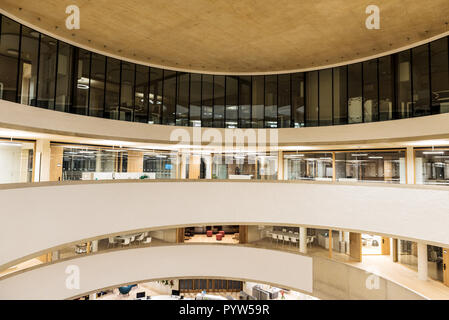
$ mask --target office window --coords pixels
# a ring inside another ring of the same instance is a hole
[[[430,43],[431,78],[432,106],[431,114],[435,114],[449,112],[449,57],[448,46],[449,38],[446,37]]]
[[[201,127],[201,86],[202,78],[201,74],[191,74],[190,81],[190,126],[195,127]]]
[[[292,108],[293,112],[292,117],[293,126],[296,128],[303,127],[304,125],[305,101],[304,92],[305,86],[304,77],[304,73],[295,73],[291,75],[291,88],[292,92],[291,97]]]
[[[38,63],[39,41],[39,33],[27,27],[23,26],[22,27],[21,48],[19,70],[18,100],[21,104],[30,105],[36,105],[36,91],[37,81]]]
[[[445,185],[449,185],[449,150],[445,149],[426,149],[422,150],[416,150],[415,155],[415,170],[416,184],[426,184]]]
[[[226,111],[225,115],[226,123],[226,128],[238,128],[238,76],[226,76]]]
[[[189,126],[189,73],[178,72],[177,77],[177,95],[176,118],[176,125],[181,126]]]
[[[362,122],[363,118],[362,111],[362,90],[363,86],[362,81],[362,64],[360,63],[348,65],[348,123],[358,123]]]
[[[410,50],[405,51],[395,55],[396,69],[396,82],[397,98],[396,109],[394,115],[395,119],[407,118],[411,116],[412,106],[412,99],[411,92],[412,88],[411,83],[411,59]]]
[[[311,127],[318,126],[318,85],[318,71],[314,71],[306,73],[306,88],[307,92],[306,97],[306,126]]]
[[[120,82],[121,62],[118,60],[113,58],[107,57],[106,72],[106,93],[105,108],[104,117],[111,119],[119,119],[119,110]]]
[[[223,128],[225,125],[224,121],[225,117],[225,76],[220,76],[216,75],[218,76],[214,76],[214,108],[213,112],[214,122],[214,127]]]
[[[377,76],[378,68],[377,59],[373,59],[365,62],[363,62],[363,78],[364,114],[364,122],[369,122],[378,121],[378,81]]]
[[[162,124],[169,125],[175,125],[176,101],[176,71],[166,70],[164,72],[164,78],[163,101]]]
[[[202,78],[202,123],[201,121],[202,127],[212,127],[213,123],[212,124],[213,116],[213,76],[204,74]]]
[[[57,40],[41,34],[40,50],[39,70],[37,92],[37,102],[36,106],[47,109],[54,109],[55,105],[56,72],[57,54]]]
[[[325,126],[332,125],[332,117],[333,113],[332,106],[333,100],[332,102],[333,97],[332,88],[332,69],[319,70],[319,126]]]
[[[412,65],[413,93],[413,116],[420,116],[429,115],[431,107],[430,106],[431,101],[430,96],[430,89],[429,58],[429,45],[428,44],[412,49]]]
[[[120,115],[118,119],[128,121],[133,121],[134,115],[134,92],[135,68],[135,64],[123,61],[121,68],[121,78],[120,105]]]
[[[287,180],[308,180],[331,181],[333,176],[332,153],[328,152],[318,153],[311,152],[309,153],[285,153],[284,158],[284,178]]]
[[[239,80],[239,128],[250,128],[251,126],[251,76],[240,76],[238,82]]]
[[[264,76],[253,76],[252,79],[252,128],[263,128],[264,126]]]
[[[72,67],[73,69],[73,61],[75,58],[75,48],[63,42],[58,41],[58,57],[56,87],[56,95],[55,110],[65,112],[69,112],[71,105],[73,81],[74,77]]]
[[[266,75],[265,78],[265,112],[264,116],[265,120],[265,128],[277,128],[278,125],[277,120],[277,108],[278,110],[277,101],[277,75]]]
[[[92,53],[91,63],[90,92],[89,115],[97,117],[103,117],[104,104],[105,86],[105,79],[106,57],[100,54]]]
[[[16,102],[17,96],[17,83],[18,61],[19,52],[20,32],[20,25],[4,16],[1,16],[0,54],[0,70],[3,70],[0,74],[0,98],[9,101]]]
[[[146,123],[148,122],[148,115],[149,93],[149,67],[141,65],[136,65],[136,73],[134,105],[135,108],[134,119],[135,122]]]
[[[291,121],[291,90],[290,88],[291,84],[290,80],[291,78],[290,74],[283,74],[278,76],[278,90],[279,88],[278,97],[278,103],[279,101],[278,111],[279,127],[284,128],[290,127]]]
[[[379,58],[379,120],[382,121],[389,120],[393,119],[394,93],[394,65],[393,61],[392,56],[387,56]]]
[[[74,72],[76,76],[76,85],[74,97],[74,102],[72,107],[71,112],[76,114],[87,115],[88,106],[89,102],[90,78],[90,62],[91,52],[81,49],[75,48],[75,61],[77,61]]]
[[[163,69],[155,68],[151,67],[150,70],[150,84],[149,107],[149,118],[148,122],[151,124],[157,124],[161,123],[162,107],[163,80]]]
[[[333,71],[333,102],[334,106],[333,119],[333,125],[347,124],[347,105],[348,101],[347,96],[347,65],[342,67],[334,68]]]

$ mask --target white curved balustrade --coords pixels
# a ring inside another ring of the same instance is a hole
[[[24,259],[63,245],[110,234],[122,234],[126,231],[145,230],[157,228],[164,229],[177,226],[207,225],[252,225],[297,225],[365,232],[413,240],[423,240],[428,243],[446,247],[449,243],[447,224],[449,217],[449,189],[442,187],[417,187],[368,184],[338,184],[319,182],[267,182],[179,181],[109,181],[82,183],[48,183],[32,185],[20,185],[17,189],[7,185],[0,187],[0,197],[2,222],[0,226],[0,266],[4,268]]]

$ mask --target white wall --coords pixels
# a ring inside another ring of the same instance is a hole
[[[364,184],[335,184],[323,182],[254,182],[173,181],[144,181],[105,181],[74,183],[44,183],[37,187],[4,189],[12,186],[0,186],[0,203],[2,204],[0,230],[0,266],[60,245],[100,236],[153,228],[166,229],[174,226],[263,224],[274,225],[297,225],[354,231],[413,240],[422,240],[442,247],[449,245],[449,233],[446,228],[449,217],[449,187]]]

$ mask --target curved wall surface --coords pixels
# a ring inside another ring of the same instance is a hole
[[[360,269],[322,258],[313,258],[301,255],[270,250],[222,245],[178,245],[172,246],[123,250],[102,254],[97,254],[73,260],[61,262],[26,272],[0,281],[0,299],[67,299],[105,288],[149,280],[199,277],[236,279],[262,282],[307,293],[323,299],[422,299],[425,298],[408,289],[379,277],[377,290],[369,290],[365,284],[370,274]],[[72,288],[77,282],[72,280],[79,273],[79,287]]]
[[[31,186],[19,185],[14,190],[7,186],[0,189],[0,202],[2,206],[2,222],[0,226],[0,267],[12,266],[15,262],[59,246],[105,235],[116,234],[128,231],[209,224],[218,225],[264,225],[298,225],[314,227],[323,227],[341,230],[365,232],[425,242],[445,247],[449,244],[447,225],[440,222],[448,220],[449,190],[443,187],[390,186],[370,184],[338,184],[315,182],[233,182],[187,181],[155,182],[139,181],[128,182],[68,183],[64,184],[52,183]]]
[[[213,137],[218,134],[225,141],[225,136],[236,134],[242,129],[230,129],[179,127],[160,125],[150,125],[90,117],[51,111],[39,108],[34,108],[0,99],[0,127],[5,128],[25,130],[43,133],[66,135],[81,137],[127,141],[171,144],[169,143],[196,144],[194,130],[199,130],[204,145],[215,145],[215,140],[208,138],[208,134]],[[272,140],[280,146],[359,143],[405,141],[415,139],[436,139],[449,137],[449,113],[444,114],[400,120],[338,126],[303,128],[259,129],[249,129],[242,134],[254,132],[255,136],[260,137],[269,144]],[[414,128],[411,133],[410,128]]]

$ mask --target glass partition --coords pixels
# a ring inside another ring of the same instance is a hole
[[[25,183],[33,181],[33,164],[34,142],[4,140],[0,140],[0,184],[7,183]]]
[[[366,151],[361,150],[357,151],[353,151],[335,152],[336,181],[354,181],[375,182],[406,183],[406,165],[405,152],[404,150],[382,151]]]
[[[415,184],[426,184],[449,185],[449,149],[440,148],[436,149],[415,149]]]
[[[444,281],[444,270],[443,253],[443,249],[444,248],[435,246],[429,245],[427,246],[428,256],[428,274],[431,279],[442,282]]]
[[[398,243],[398,259],[399,263],[403,264],[407,266],[416,271],[417,271],[418,252],[417,247],[417,243],[415,242],[404,240],[399,240]]]
[[[328,181],[332,181],[333,173],[333,156],[332,152],[315,152],[313,153],[307,152],[301,153],[285,153],[284,158],[284,180],[307,180]]]
[[[259,180],[277,180],[277,173],[278,163],[277,154],[253,153],[229,153],[227,154],[213,154],[212,171],[212,179],[227,179],[250,180],[254,179]]]

